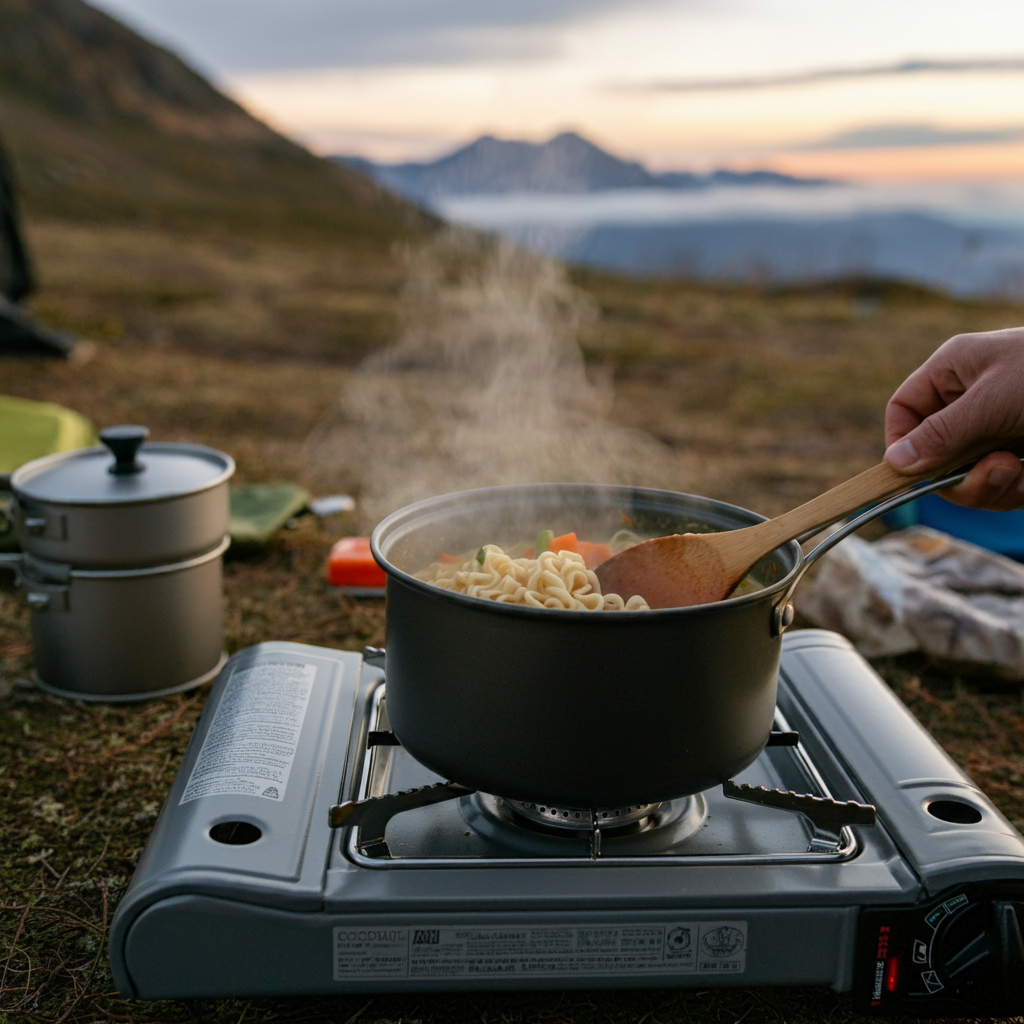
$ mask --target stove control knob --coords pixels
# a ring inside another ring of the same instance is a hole
[[[947,919],[936,936],[934,966],[937,979],[947,991],[935,994],[952,995],[972,1003],[991,1005],[1006,1013],[1024,1013],[1024,938],[1021,933],[1024,922],[1024,903],[996,899],[972,904]]]

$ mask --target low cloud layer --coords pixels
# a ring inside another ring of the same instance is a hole
[[[984,130],[953,130],[938,128],[925,124],[908,124],[904,125],[871,125],[830,136],[804,148],[810,150],[893,148],[911,148],[1010,142],[1024,140],[1024,128]]]
[[[974,58],[947,60],[913,60],[872,65],[822,68],[798,72],[733,77],[665,79],[620,87],[629,90],[637,89],[654,92],[701,93],[727,91],[743,91],[815,84],[833,81],[930,74],[970,74],[999,72],[1024,73],[1024,57],[1006,57],[1002,58]]]

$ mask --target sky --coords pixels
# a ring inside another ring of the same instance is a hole
[[[620,156],[641,160],[653,170],[766,167],[792,173],[870,181],[954,181],[1024,179],[1024,3],[1014,0],[866,0],[844,5],[832,0],[347,0],[92,0],[143,33],[180,53],[258,116],[318,152],[354,154],[385,162],[432,159],[484,134],[539,142],[562,130],[575,130]]]

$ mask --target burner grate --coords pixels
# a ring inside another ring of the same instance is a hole
[[[349,860],[366,867],[478,867],[580,865],[584,863],[720,865],[840,862],[856,857],[860,846],[844,815],[857,812],[849,823],[868,824],[858,819],[874,808],[836,801],[780,711],[767,749],[741,780],[691,797],[612,808],[575,807],[495,796],[444,780],[415,761],[391,733],[383,684],[372,693],[367,724],[369,728],[361,781],[353,799],[331,808],[330,825],[348,833],[342,841]],[[803,812],[799,815],[778,815],[779,809]]]

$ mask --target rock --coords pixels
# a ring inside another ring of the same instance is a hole
[[[852,536],[823,557],[821,567],[813,583],[797,589],[796,608],[814,624],[840,632],[850,638],[862,653],[870,657],[899,654],[920,650],[938,660],[965,667],[989,670],[1004,678],[1024,681],[1024,565],[926,527],[913,527],[870,544]]]

